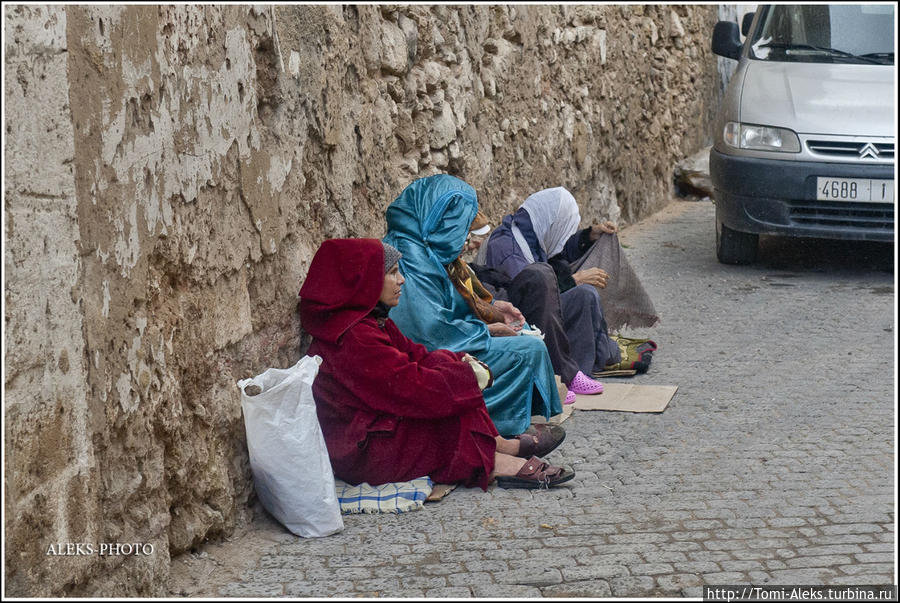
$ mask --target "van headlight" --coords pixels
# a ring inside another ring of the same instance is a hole
[[[791,130],[775,127],[727,122],[724,129],[723,138],[725,143],[735,148],[766,151],[789,152],[795,153],[800,152],[800,144],[798,136]]]

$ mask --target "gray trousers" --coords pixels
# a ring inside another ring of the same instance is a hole
[[[554,371],[567,386],[580,369],[570,350],[570,342],[563,319],[562,305],[555,274],[551,266],[545,263],[534,263],[524,269],[503,289],[496,290],[495,297],[508,301],[520,310],[528,323],[536,326],[544,333],[544,342],[547,348]]]
[[[621,362],[618,344],[609,337],[607,324],[604,317],[599,294],[594,285],[582,284],[566,291],[560,295],[563,322],[572,357],[582,372],[589,376],[595,371],[600,371],[608,364]]]

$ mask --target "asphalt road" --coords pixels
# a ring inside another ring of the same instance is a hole
[[[752,266],[723,266],[715,260],[712,203],[677,201],[647,220],[622,231],[621,238],[662,319],[657,327],[624,334],[651,337],[659,344],[650,371],[627,382],[679,386],[674,399],[661,415],[577,410],[564,424],[568,440],[547,458],[574,467],[578,475],[568,486],[548,491],[457,489],[442,501],[406,515],[346,515],[343,533],[311,541],[292,536],[263,513],[230,541],[174,560],[170,596],[576,597],[701,596],[702,584],[896,584],[894,499],[896,339],[893,247],[886,245],[763,238],[760,262]]]

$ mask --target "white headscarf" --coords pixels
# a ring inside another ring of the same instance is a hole
[[[549,259],[562,251],[567,240],[577,232],[580,221],[580,214],[576,200],[569,191],[562,187],[556,187],[537,192],[528,197],[521,207],[527,211],[532,222],[533,229],[543,250]],[[531,255],[530,250],[523,249],[527,258]],[[524,240],[519,241],[521,247]]]

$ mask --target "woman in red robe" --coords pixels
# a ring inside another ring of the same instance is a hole
[[[336,477],[353,484],[367,482],[372,485],[415,479],[427,475],[436,483],[460,483],[485,489],[494,477],[502,487],[538,488],[554,486],[575,477],[571,470],[555,467],[538,458],[559,445],[565,435],[561,428],[541,426],[534,434],[511,439],[500,438],[486,410],[476,372],[482,372],[466,354],[440,350],[430,351],[405,337],[387,316],[388,310],[398,304],[404,279],[397,266],[400,253],[376,239],[334,239],[325,241],[315,255],[302,288],[300,307],[302,327],[315,338],[307,353],[321,356],[323,360],[313,386],[317,413]]]

